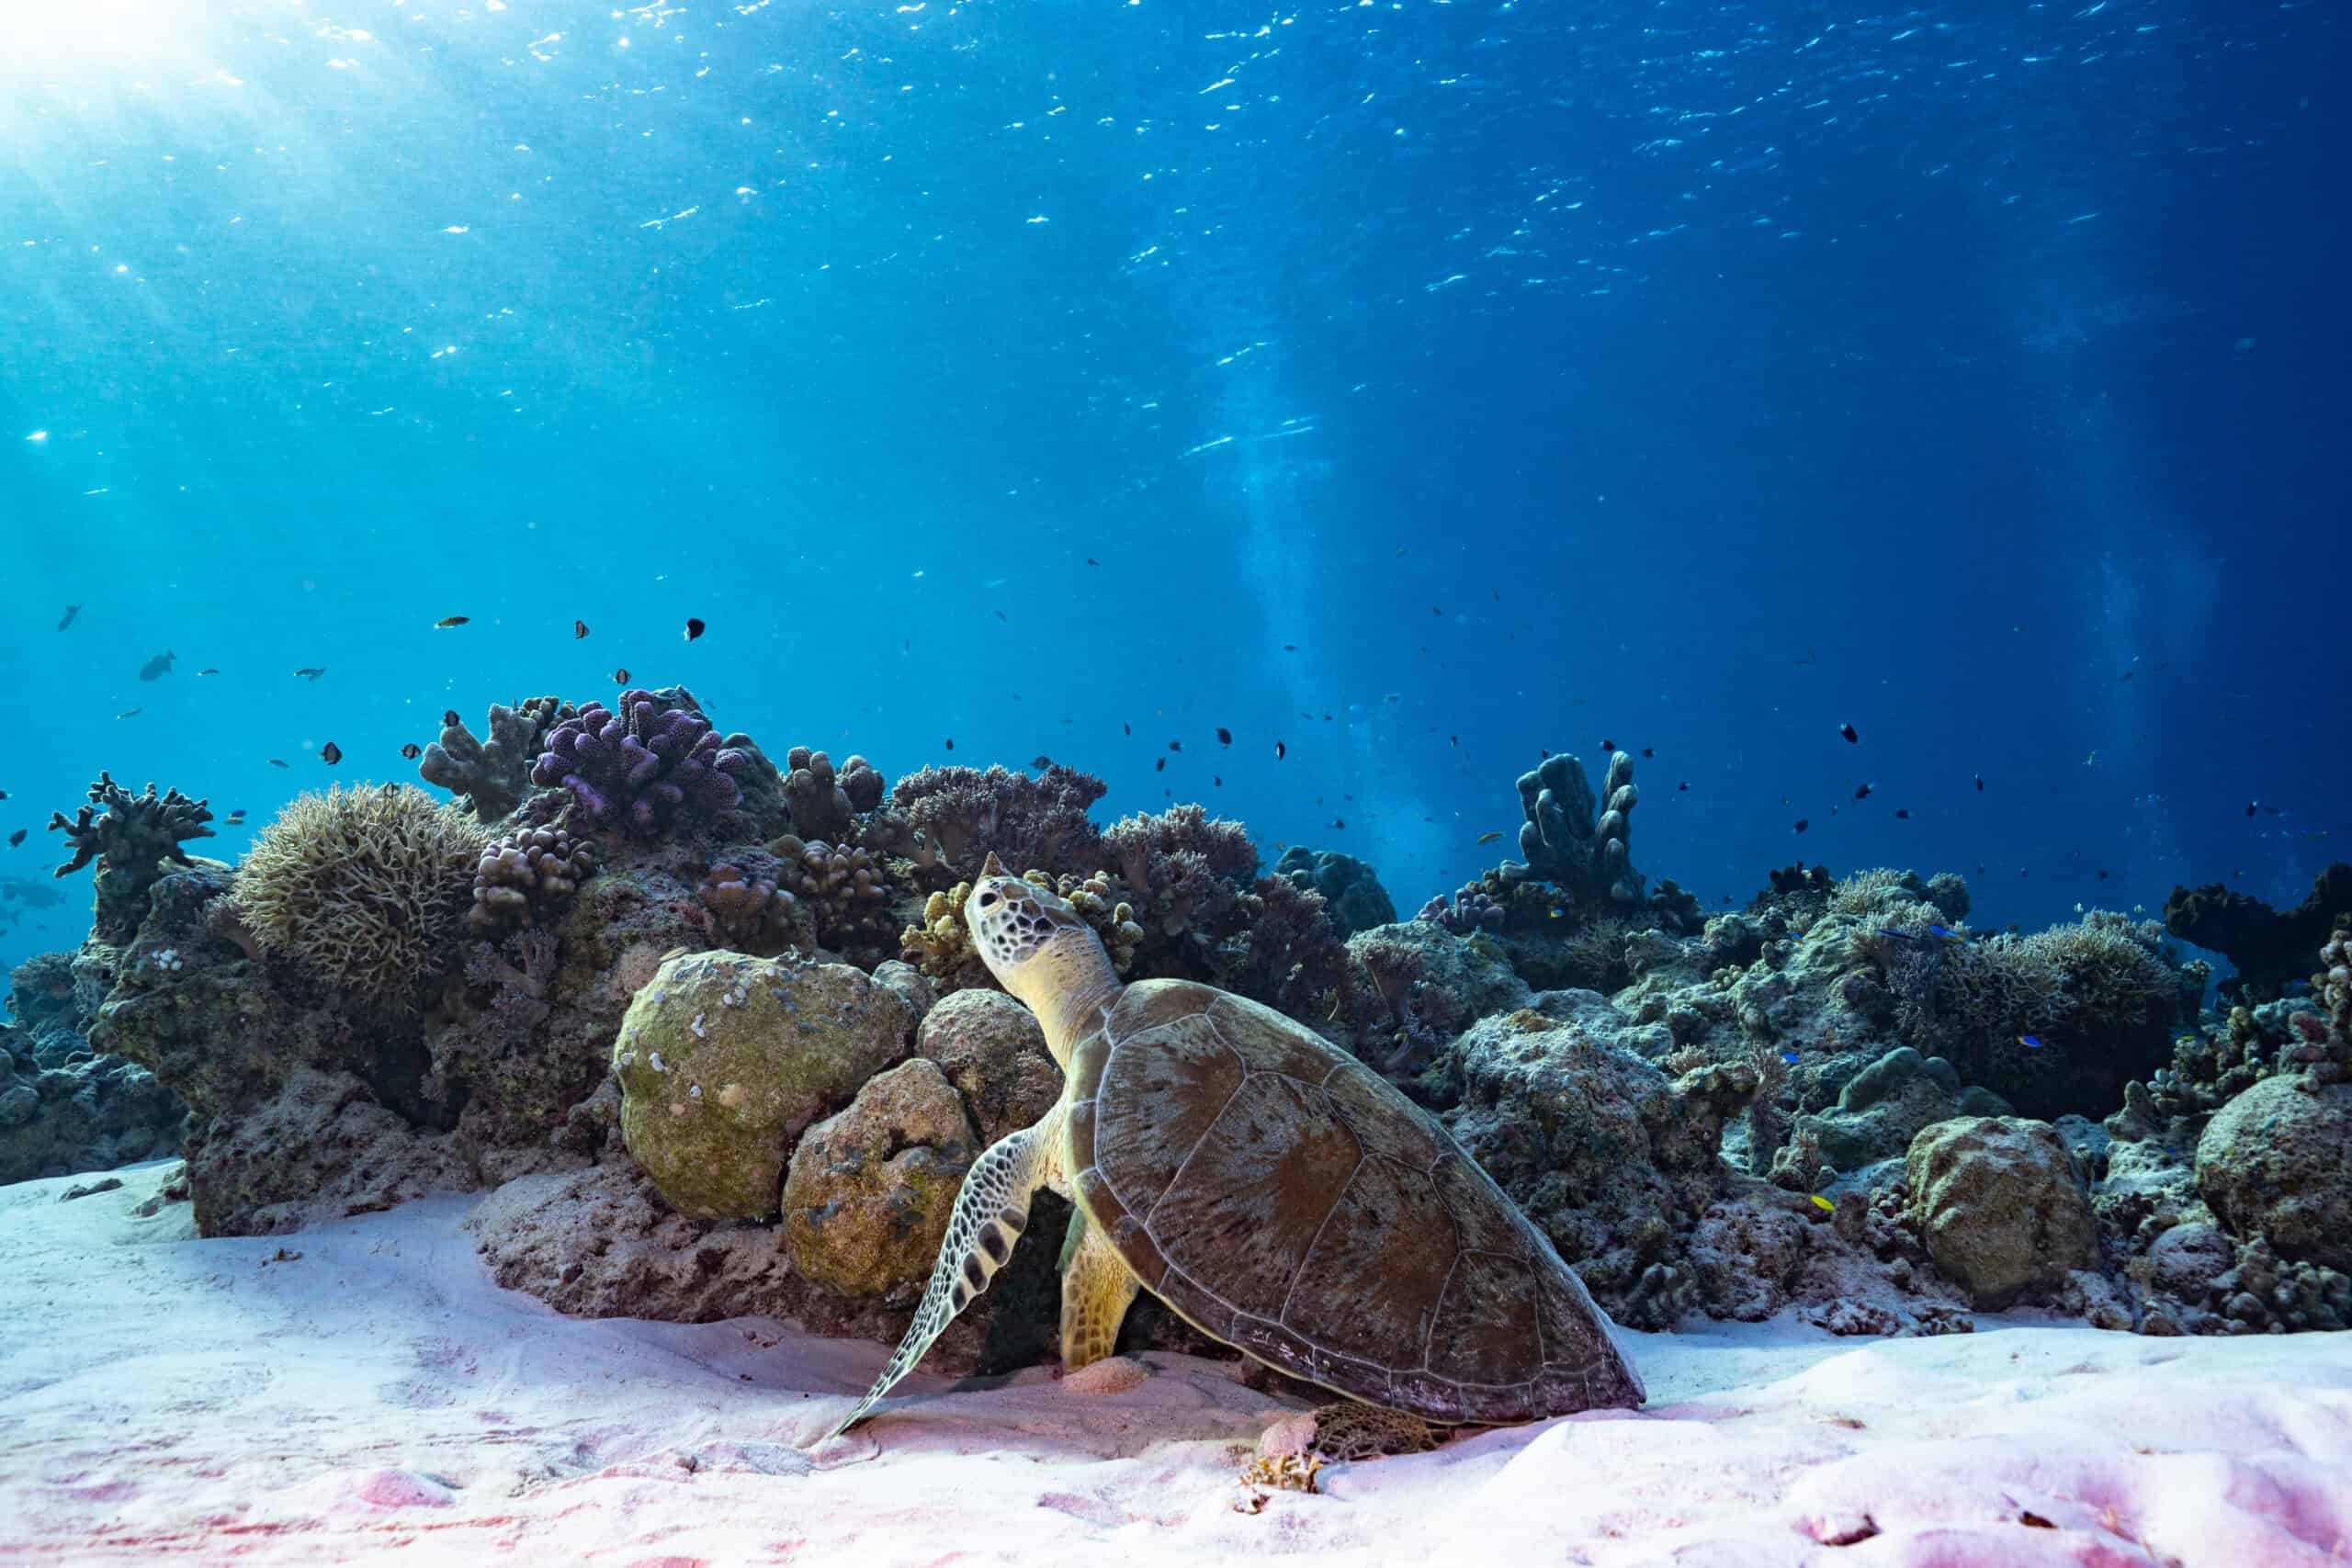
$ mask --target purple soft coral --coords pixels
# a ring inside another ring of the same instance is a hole
[[[531,773],[535,784],[565,786],[591,825],[639,838],[657,838],[683,816],[716,817],[734,807],[741,795],[732,773],[745,764],[745,752],[725,747],[688,691],[676,687],[663,695],[635,688],[622,693],[618,714],[594,702],[548,733],[547,748]]]

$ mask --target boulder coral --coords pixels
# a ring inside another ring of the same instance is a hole
[[[2352,1273],[2352,1089],[2350,1084],[2312,1085],[2299,1074],[2279,1074],[2253,1084],[2215,1113],[2196,1145],[2196,1172],[2199,1194],[2232,1232],[2243,1238],[2266,1237],[2282,1257]]]
[[[2072,1271],[2095,1269],[2100,1262],[2097,1230],[2087,1190],[2062,1136],[2046,1122],[2009,1117],[1963,1117],[1929,1125],[1913,1139],[1905,1168],[1913,1218],[1936,1268],[1964,1287],[1978,1310],[2000,1310],[2030,1296],[2047,1299],[2065,1285]]]
[[[784,1169],[795,1141],[818,1118],[847,1103],[868,1078],[906,1054],[913,1027],[912,1010],[900,997],[850,966],[718,953],[672,954],[630,1004],[613,1048],[613,1067],[623,1095],[619,1123],[628,1149],[673,1209],[691,1219],[762,1221],[777,1213]]]

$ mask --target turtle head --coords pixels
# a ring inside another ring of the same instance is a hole
[[[966,901],[966,922],[977,950],[998,983],[1037,1015],[1057,1058],[1066,1061],[1069,1045],[1085,1032],[1085,1021],[1122,988],[1115,970],[1096,932],[1069,903],[1051,891],[1010,874],[991,852]]]

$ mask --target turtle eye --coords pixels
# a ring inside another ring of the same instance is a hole
[[[985,908],[991,906],[998,901],[999,896],[991,890],[981,894],[978,899],[979,906]]]

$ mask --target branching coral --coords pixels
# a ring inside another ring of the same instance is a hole
[[[412,786],[382,784],[299,795],[257,838],[237,872],[230,904],[265,957],[299,963],[340,989],[379,1003],[405,999],[418,982],[437,975],[465,926],[472,879],[484,852],[484,834],[471,820]]]
[[[2267,1000],[2278,996],[2288,982],[2308,975],[2312,953],[2327,940],[2340,915],[2352,914],[2352,865],[2338,861],[2323,871],[2300,906],[2285,912],[2218,883],[2193,889],[2175,887],[2163,911],[2165,929],[2177,938],[2225,954],[2238,972],[2221,983],[2220,991],[2233,1000]]]
[[[476,871],[468,923],[480,932],[493,933],[536,925],[548,920],[571,898],[581,882],[597,868],[594,845],[558,827],[540,827],[501,840],[484,851]]]
[[[1581,899],[1632,904],[1643,897],[1643,880],[1629,859],[1629,814],[1638,801],[1630,754],[1621,750],[1610,757],[1600,803],[1596,802],[1580,760],[1572,754],[1555,753],[1518,779],[1517,785],[1526,819],[1520,831],[1520,850],[1528,870]]]
[[[1101,840],[1086,812],[1106,791],[1101,780],[1064,765],[1049,763],[1035,779],[995,764],[984,771],[960,766],[929,766],[898,780],[890,794],[891,805],[911,832],[920,833],[955,877],[976,878],[988,853],[994,851],[1006,864],[1034,867],[1058,874],[1087,875],[1102,865]]]
[[[745,753],[725,747],[690,693],[675,688],[661,694],[633,688],[621,694],[618,714],[594,702],[551,729],[531,776],[534,784],[566,787],[589,827],[642,839],[659,837],[682,819],[717,818],[736,807],[741,792],[731,773],[744,765]]]
[[[781,862],[778,880],[810,913],[818,944],[866,967],[897,953],[897,932],[889,906],[890,887],[885,869],[868,850],[786,835],[768,845]]]
[[[573,705],[552,696],[538,696],[513,707],[493,703],[487,710],[488,742],[477,738],[452,709],[447,712],[438,739],[427,746],[418,764],[418,775],[427,783],[453,792],[481,822],[493,822],[514,810],[532,784],[532,771],[548,730],[575,716]]]
[[[793,895],[757,869],[730,863],[710,865],[696,893],[708,916],[713,935],[732,949],[760,956],[775,956],[793,941],[798,907]]]
[[[1199,804],[1182,804],[1153,817],[1139,813],[1121,819],[1102,835],[1103,849],[1119,870],[1148,929],[1154,926],[1170,936],[1205,927],[1232,911],[1259,861],[1255,847],[1240,822],[1209,817]]]
[[[1450,900],[1445,894],[1435,895],[1418,910],[1416,919],[1434,921],[1460,936],[1478,930],[1500,931],[1506,923],[1507,910],[1480,883],[1464,884]]]
[[[146,911],[148,892],[164,874],[164,862],[191,866],[195,861],[178,846],[185,840],[213,836],[207,800],[191,800],[175,788],[160,798],[152,781],[141,795],[132,796],[103,771],[87,790],[88,801],[70,822],[62,813],[53,813],[48,829],[63,831],[74,847],[72,858],[55,870],[61,878],[96,859],[95,927],[100,940],[119,943],[130,941]]]
[[[788,752],[785,788],[795,833],[807,840],[820,839],[837,842],[850,832],[854,814],[873,811],[880,805],[885,786],[883,777],[862,755],[851,755],[838,772],[825,751],[797,746]]]
[[[949,890],[934,891],[926,901],[922,923],[904,928],[900,957],[940,984],[943,993],[990,984],[990,976],[972,942],[964,910],[973,884],[962,881]],[[1065,874],[1058,878],[1036,867],[1024,873],[1024,880],[1057,893],[1093,926],[1121,975],[1128,974],[1145,932],[1134,920],[1131,905],[1117,898],[1114,884],[1102,873],[1081,878]]]

